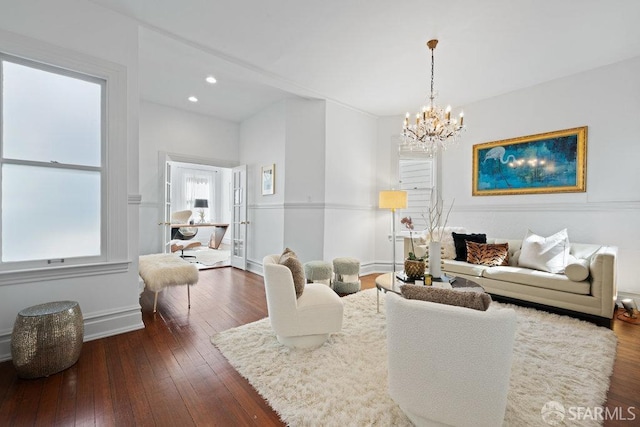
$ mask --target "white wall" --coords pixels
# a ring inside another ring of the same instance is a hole
[[[286,101],[286,128],[285,157],[286,177],[285,181],[284,246],[294,248],[301,260],[306,261],[323,259],[325,218],[325,105],[325,101],[316,101],[291,99]]]
[[[640,265],[636,261],[640,256],[637,243],[640,239],[640,185],[640,169],[637,165],[640,154],[638,139],[640,132],[640,82],[637,78],[640,72],[640,57],[478,102],[464,107],[465,119],[468,129],[457,146],[446,151],[442,157],[442,175],[443,197],[446,201],[456,200],[448,225],[465,226],[469,232],[485,232],[489,235],[510,238],[522,238],[528,229],[543,235],[549,235],[566,227],[571,241],[617,246],[619,250],[618,267],[618,292],[640,294]],[[587,160],[587,191],[583,193],[495,196],[472,196],[472,146],[475,144],[588,125]],[[384,143],[400,129],[387,123],[400,124],[402,116],[380,119],[379,149],[385,153]]]
[[[404,116],[382,117],[377,120],[377,143],[375,181],[375,188],[376,192],[383,190],[398,189],[398,150],[397,141],[392,139],[400,134]],[[392,267],[393,249],[391,242],[392,228],[392,213],[389,209],[378,209],[377,193],[374,197],[375,215],[375,240],[374,244],[376,264],[384,271],[391,271]],[[402,237],[396,237],[396,269],[402,269],[403,247]],[[396,214],[396,220],[401,214],[400,210]],[[395,231],[400,236],[400,228]]]
[[[361,273],[368,273],[374,268],[375,258],[375,245],[376,237],[374,233],[376,220],[377,192],[375,185],[377,178],[377,121],[375,117],[357,111],[331,102],[327,102],[326,111],[326,157],[325,192],[324,259],[329,261],[337,257],[354,257],[361,261]]]
[[[239,153],[239,124],[149,102],[143,100],[140,104],[140,188],[142,199],[140,214],[140,253],[145,254],[162,252],[161,236],[158,223],[162,221],[160,206],[162,202],[160,191],[159,152],[173,153],[196,159],[201,159],[203,163],[227,167],[237,165]]]
[[[14,320],[19,310],[35,304],[60,300],[74,300],[79,302],[85,321],[85,339],[92,339],[143,327],[138,298],[139,293],[137,267],[138,241],[138,183],[137,166],[138,92],[138,44],[137,25],[128,19],[85,1],[63,0],[52,2],[29,0],[20,1],[0,0],[0,29],[33,39],[38,46],[43,43],[71,53],[76,52],[101,60],[110,62],[126,68],[126,123],[121,124],[126,127],[126,148],[127,158],[121,158],[116,166],[122,173],[127,175],[128,219],[117,232],[132,236],[128,241],[128,251],[131,264],[125,272],[52,280],[40,280],[23,283],[8,283],[0,286],[0,360],[10,358],[9,342]]]
[[[250,223],[247,228],[248,241],[247,254],[250,269],[260,271],[263,257],[268,254],[282,252],[284,241],[284,185],[286,176],[285,163],[286,117],[286,101],[282,101],[269,107],[241,123],[239,140],[240,150],[239,158],[241,163],[247,165],[247,201],[248,207],[247,218]],[[261,191],[261,183],[260,179],[261,167],[275,164],[275,194],[262,196]]]

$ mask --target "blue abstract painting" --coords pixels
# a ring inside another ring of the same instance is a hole
[[[491,195],[578,191],[585,191],[586,131],[585,127],[518,138],[476,145],[474,147],[474,176],[473,195]]]

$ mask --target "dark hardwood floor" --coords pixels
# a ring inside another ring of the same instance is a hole
[[[257,425],[263,426],[282,425],[276,413],[230,365],[208,338],[214,333],[263,318],[267,314],[263,283],[260,276],[230,268],[201,270],[199,283],[192,288],[192,308],[188,311],[185,287],[170,288],[159,296],[157,314],[152,313],[153,293],[144,292],[141,301],[145,329],[85,343],[78,363],[69,369],[47,378],[24,380],[18,378],[11,362],[0,363],[0,426],[97,425],[101,426],[156,425],[160,426]],[[626,415],[630,406],[636,417],[636,421],[608,420],[606,426],[638,425],[640,421],[640,366],[640,327],[615,320],[613,328],[619,338],[618,351],[607,404],[611,412],[620,406]],[[375,274],[363,277],[363,288],[374,287]]]

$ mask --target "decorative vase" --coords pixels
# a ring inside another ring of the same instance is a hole
[[[429,273],[435,278],[440,278],[442,274],[441,269],[441,243],[433,241],[429,243],[429,256],[428,260],[429,268]]]
[[[425,272],[426,266],[425,262],[421,260],[414,260],[406,259],[404,262],[404,268],[407,278],[411,279],[415,279],[422,278]]]

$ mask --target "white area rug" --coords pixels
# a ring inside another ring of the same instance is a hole
[[[314,350],[291,350],[279,344],[266,318],[240,327],[221,332],[211,339],[235,368],[249,381],[288,425],[354,425],[407,426],[412,425],[387,393],[387,365],[386,332],[383,296],[381,294],[381,313],[377,313],[375,289],[370,289],[345,297],[343,331],[331,336],[323,346]],[[612,331],[583,321],[526,308],[493,302],[489,310],[509,306],[517,311],[518,323],[505,424],[509,426],[549,426],[541,417],[541,410],[547,402],[556,401],[568,407],[594,407],[604,405],[615,358],[616,338]],[[583,420],[573,421],[567,416],[562,425],[602,425],[597,421]],[[469,355],[472,364],[474,355]]]

